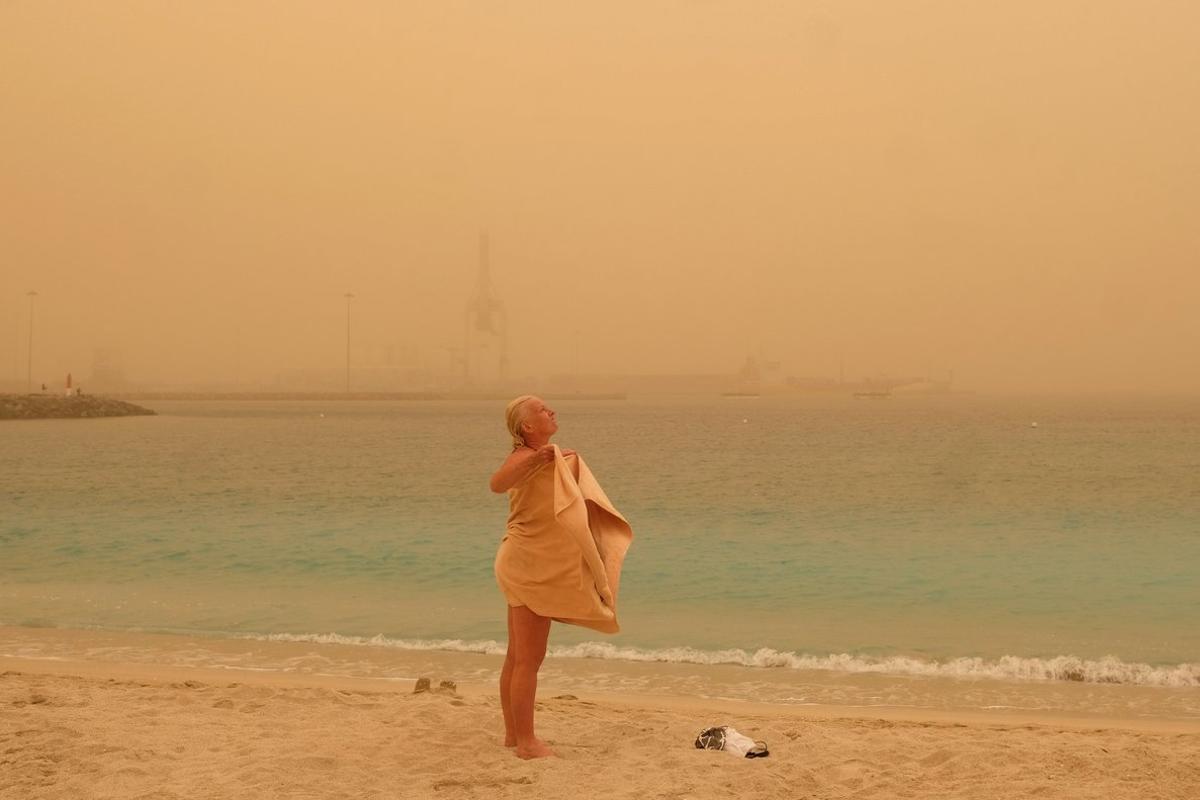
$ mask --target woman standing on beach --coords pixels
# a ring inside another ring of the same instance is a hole
[[[616,597],[621,565],[632,538],[632,529],[608,499],[580,456],[549,442],[558,429],[555,412],[538,396],[522,395],[509,403],[504,414],[513,449],[489,481],[492,492],[509,494],[510,509],[506,531],[495,560],[495,575],[507,602],[508,649],[500,680],[500,694],[505,726],[505,745],[516,748],[517,756],[528,759],[556,755],[534,733],[533,715],[538,672],[545,657],[551,620],[586,626],[605,633],[617,633]]]

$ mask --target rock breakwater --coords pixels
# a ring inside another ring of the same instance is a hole
[[[142,415],[155,415],[155,411],[127,402],[97,395],[62,396],[37,394],[0,394],[0,420],[17,419],[84,418],[112,417]]]

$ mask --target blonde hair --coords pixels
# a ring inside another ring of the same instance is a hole
[[[505,412],[506,425],[509,433],[512,438],[512,449],[516,450],[526,445],[521,428],[526,416],[523,410],[525,405],[536,396],[533,395],[521,395],[508,403]]]

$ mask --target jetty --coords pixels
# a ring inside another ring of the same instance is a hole
[[[155,411],[135,404],[99,395],[81,395],[76,393],[71,395],[33,394],[0,394],[0,420],[29,419],[121,417],[125,416],[156,415]]]

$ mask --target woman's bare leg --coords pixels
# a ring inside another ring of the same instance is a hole
[[[511,703],[511,683],[515,658],[515,651],[513,629],[513,607],[507,606],[507,615],[508,640],[506,656],[500,678],[500,696],[505,728],[505,747],[516,747],[517,741]]]
[[[508,660],[512,659],[508,683],[508,705],[516,741],[516,753],[520,758],[529,759],[556,755],[553,751],[534,735],[534,706],[537,683],[537,675],[545,656],[551,620],[536,614],[524,606],[509,608],[510,647],[506,658],[505,670],[509,669]],[[502,687],[502,706],[504,698]]]

